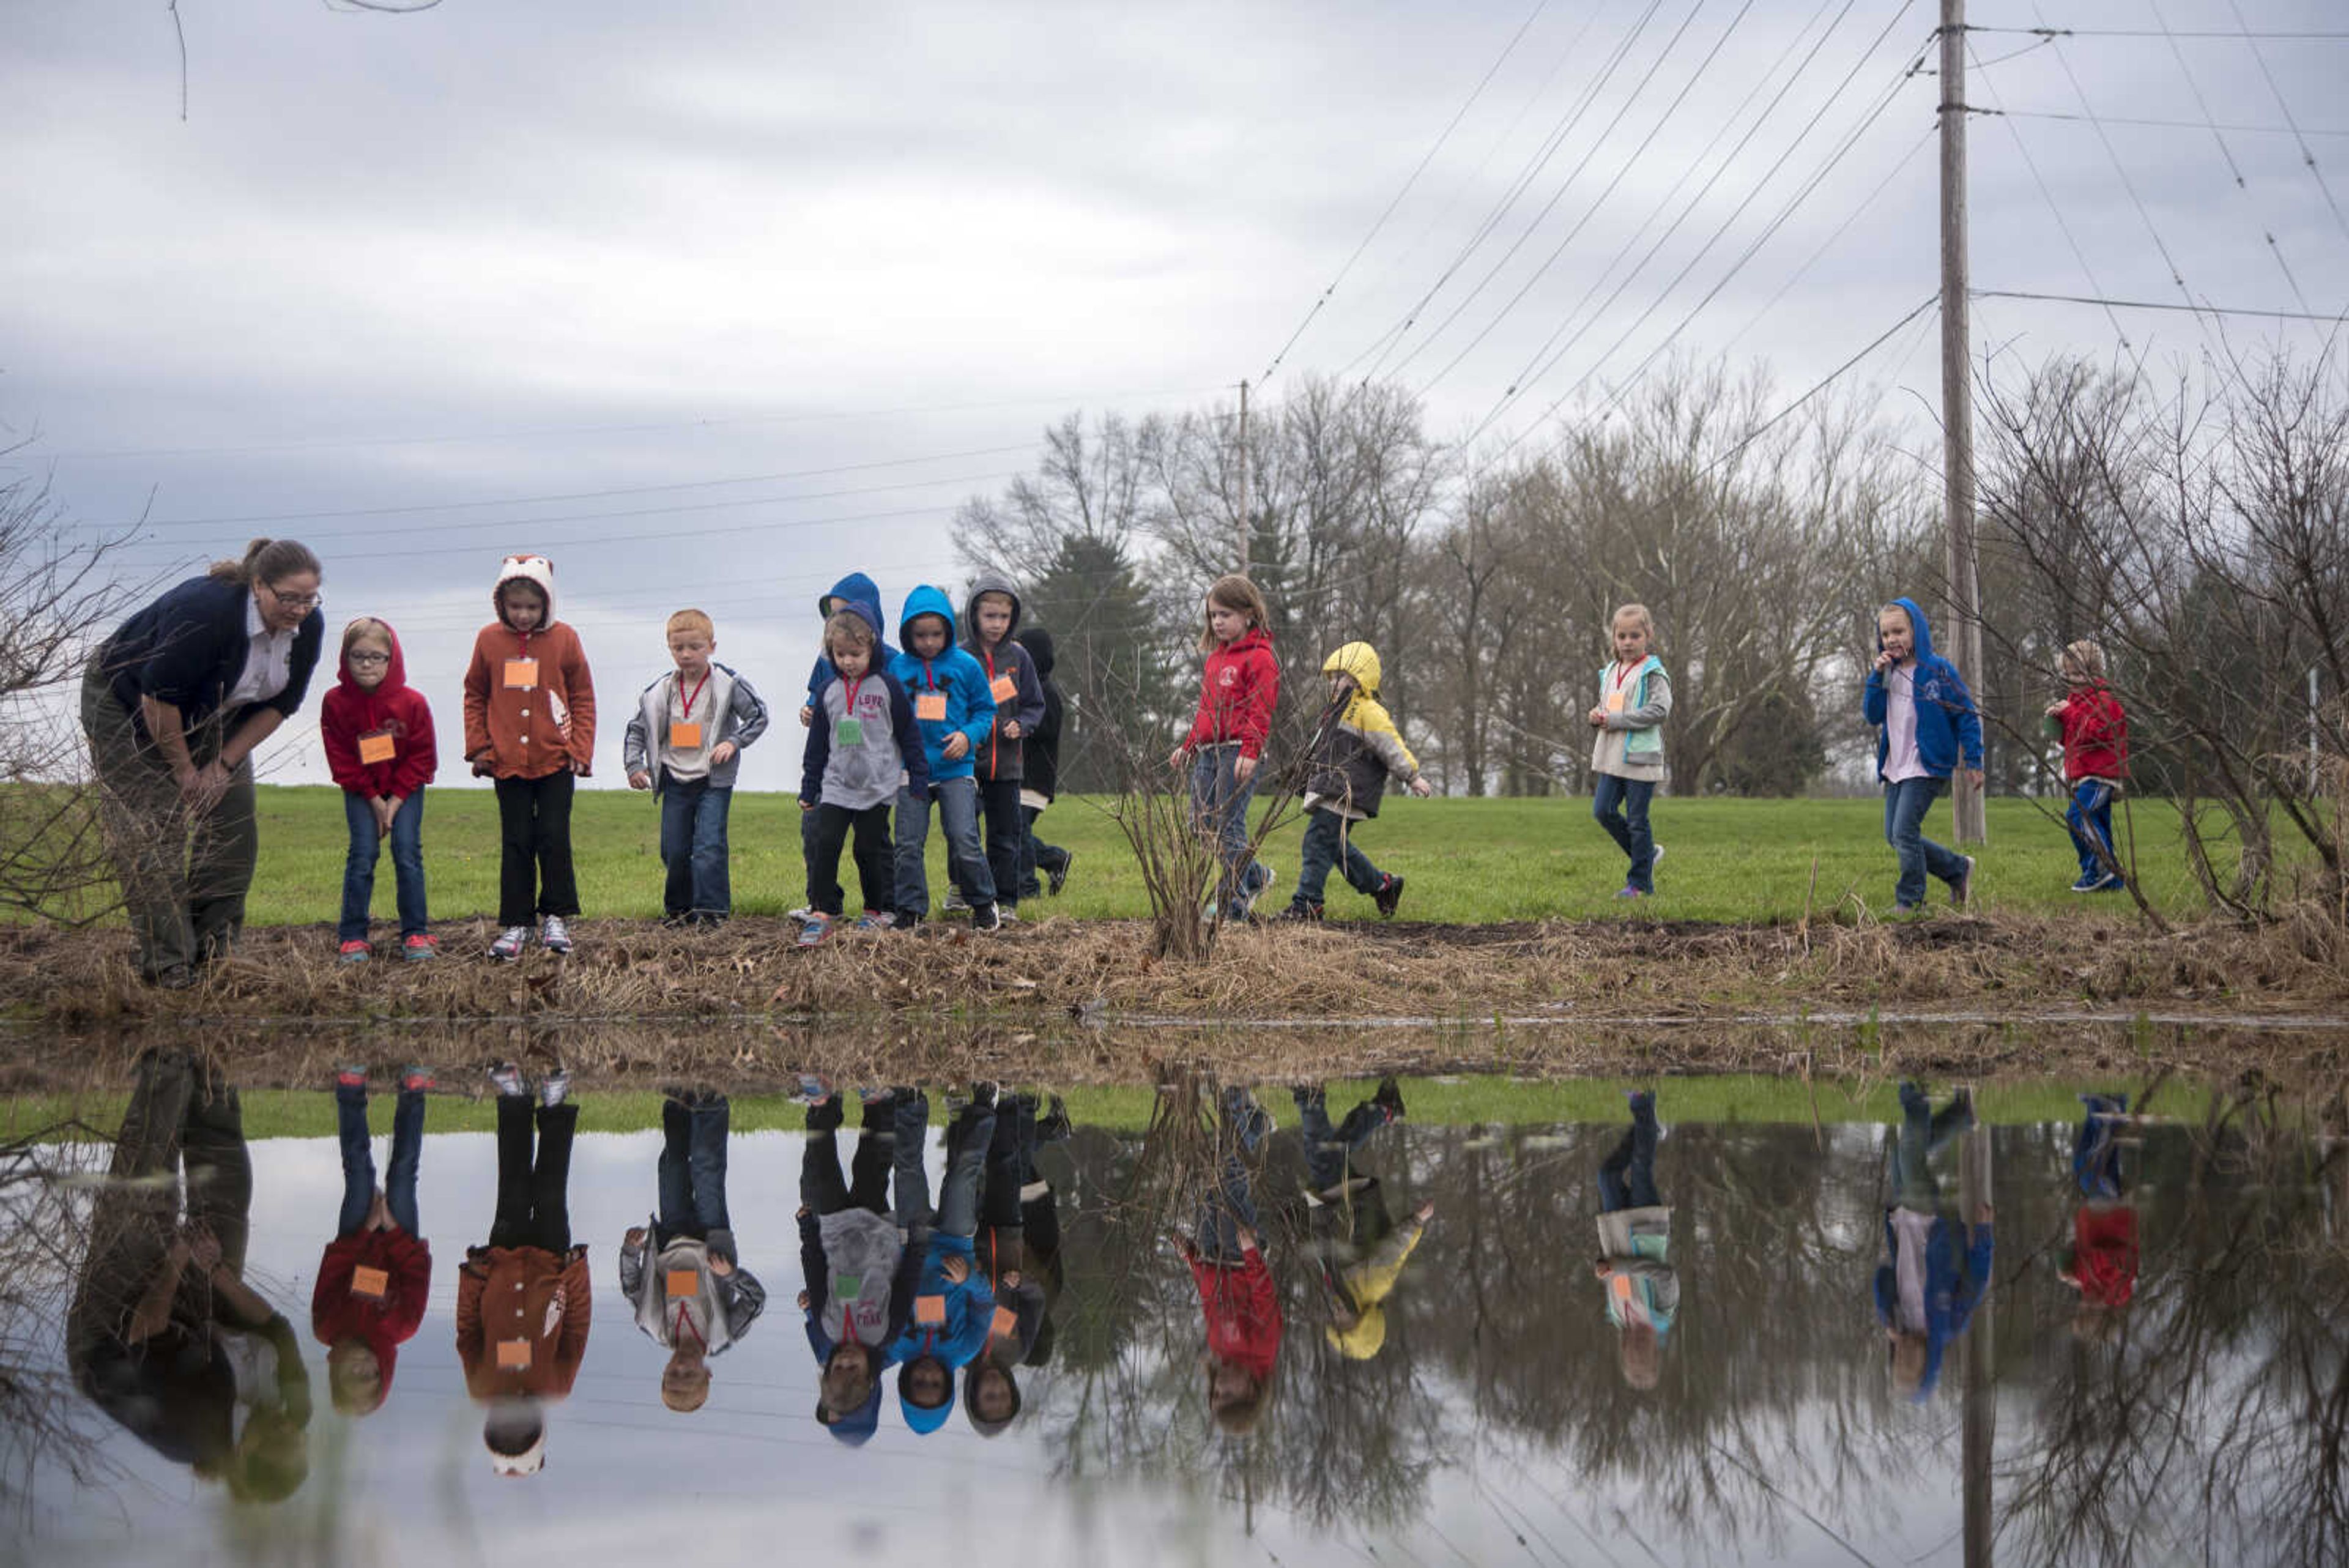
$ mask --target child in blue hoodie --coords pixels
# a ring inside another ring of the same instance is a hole
[[[870,577],[858,571],[844,576],[819,598],[819,618],[827,625],[835,614],[853,606],[865,612],[868,622],[876,628],[885,628],[878,588]],[[811,728],[821,709],[823,691],[839,676],[826,648],[821,648],[811,672],[799,720],[803,728]],[[803,861],[812,864],[816,857],[816,822],[812,812],[802,819]],[[870,667],[885,672],[897,651],[883,639],[876,643]],[[803,922],[815,906],[812,902],[790,911],[789,919]],[[844,897],[835,875],[828,890],[835,902]]]
[[[1980,718],[1969,691],[1955,667],[1934,653],[1927,618],[1913,600],[1902,597],[1881,607],[1878,618],[1878,652],[1864,691],[1864,716],[1868,725],[1879,727],[1877,769],[1885,787],[1885,836],[1899,858],[1894,911],[1907,915],[1923,907],[1929,873],[1949,885],[1952,905],[1963,909],[1968,901],[1974,860],[1922,836],[1922,819],[1961,761],[1977,790],[1983,783],[1983,745]]]
[[[960,1112],[935,1222],[918,1193],[907,1204],[908,1130],[901,1125],[897,1136],[900,1216],[914,1237],[928,1232],[910,1321],[888,1349],[885,1361],[897,1364],[901,1410],[910,1429],[920,1436],[936,1431],[950,1414],[956,1370],[969,1364],[985,1347],[993,1326],[996,1300],[993,1283],[976,1263],[974,1237],[978,1230],[982,1175],[997,1122],[996,1085],[974,1084],[972,1102]],[[920,1159],[917,1145],[911,1152],[916,1168]]]
[[[1888,1153],[1897,1200],[1885,1210],[1885,1261],[1874,1273],[1875,1307],[1888,1335],[1888,1366],[1894,1391],[1915,1401],[1927,1400],[1935,1386],[1949,1343],[1964,1332],[1992,1278],[1994,1252],[1992,1209],[1980,1205],[1961,1245],[1957,1215],[1942,1211],[1939,1185],[1929,1164],[1932,1153],[1975,1123],[1971,1095],[1961,1088],[1941,1111],[1935,1113],[1921,1087],[1906,1082],[1899,1089],[1903,1116]]]
[[[984,668],[976,658],[955,645],[955,616],[947,594],[933,586],[920,585],[906,598],[899,629],[904,646],[887,670],[909,695],[924,743],[927,787],[900,791],[895,828],[895,929],[912,929],[928,914],[929,899],[925,848],[933,799],[942,817],[954,872],[971,906],[973,929],[990,931],[1000,925],[994,881],[980,845],[973,754],[994,732],[997,705]]]

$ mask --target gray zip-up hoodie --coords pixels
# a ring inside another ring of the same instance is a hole
[[[675,1348],[681,1335],[699,1339],[709,1355],[719,1354],[744,1335],[763,1309],[767,1294],[758,1279],[738,1264],[730,1274],[720,1276],[709,1270],[709,1245],[699,1240],[679,1235],[650,1259],[648,1245],[623,1246],[618,1259],[622,1293],[632,1302],[638,1328],[663,1346]],[[668,1293],[669,1275],[692,1273],[697,1286],[690,1294],[673,1296]],[[646,1227],[649,1238],[657,1220]]]
[[[712,788],[732,788],[737,779],[741,749],[755,742],[768,729],[769,710],[747,680],[730,668],[712,660],[706,691],[695,692],[695,714],[715,714],[715,732],[705,738],[709,749],[731,740],[738,751],[725,764],[709,767],[707,776]],[[678,675],[672,670],[651,682],[640,694],[638,710],[626,727],[624,741],[624,774],[651,773],[656,794],[660,792],[667,773],[656,765],[659,749],[652,738],[663,732]]]

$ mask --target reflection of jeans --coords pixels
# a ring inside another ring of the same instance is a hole
[[[1023,805],[1021,809],[1026,830],[1023,836],[1018,890],[1019,898],[1026,899],[1042,897],[1044,888],[1037,875],[1040,867],[1048,874],[1063,873],[1068,861],[1068,850],[1040,840],[1034,827],[1042,813],[1040,808]]]
[[[2076,1135],[2072,1166],[2082,1195],[2092,1199],[2117,1199],[2122,1194],[2119,1152],[2115,1124],[2109,1117],[2127,1114],[2127,1096],[2083,1095],[2084,1116]]]
[[[497,1104],[498,1193],[489,1245],[495,1247],[535,1247],[555,1253],[566,1252],[572,1243],[566,1197],[568,1172],[579,1107],[569,1102],[554,1106],[534,1106],[528,1096],[501,1096]],[[533,1116],[537,1133],[533,1155]]]
[[[875,1214],[885,1213],[894,1141],[891,1129],[896,1107],[889,1101],[867,1100],[864,1106],[857,1147],[852,1158],[850,1179],[843,1183],[837,1156],[836,1133],[845,1116],[840,1100],[836,1097],[808,1107],[799,1200],[819,1217],[859,1207]]]
[[[654,1242],[657,1251],[679,1234],[705,1241],[713,1253],[733,1261],[734,1251],[726,1198],[727,1143],[730,1106],[723,1096],[686,1104],[668,1098],[663,1105],[664,1147],[658,1162],[658,1218]]]
[[[661,782],[660,853],[666,870],[664,913],[671,917],[692,913],[724,916],[730,913],[728,822],[732,789],[712,786],[707,778],[686,780],[664,776]]]
[[[2109,782],[2088,778],[2075,784],[2066,815],[2067,826],[2077,855],[2083,878],[2100,877],[2117,868],[2117,857],[2114,851],[2111,823],[2114,788]]]
[[[1293,906],[1321,904],[1328,877],[1332,868],[1340,868],[1348,885],[1362,895],[1376,895],[1384,878],[1375,866],[1356,844],[1355,832],[1361,824],[1350,822],[1334,811],[1318,808],[1309,811],[1301,848],[1299,877],[1292,899]]]
[[[900,1227],[908,1231],[926,1230],[936,1218],[924,1162],[928,1129],[929,1105],[925,1094],[898,1095],[894,1110],[895,1217]]]
[[[1602,773],[1595,776],[1593,817],[1630,859],[1627,885],[1643,892],[1653,893],[1653,838],[1650,822],[1651,801],[1656,786],[1653,780],[1632,779]]]
[[[1885,836],[1898,856],[1899,872],[1895,888],[1895,904],[1901,907],[1920,906],[1926,897],[1928,874],[1951,883],[1964,872],[1964,859],[1951,850],[1922,836],[1921,826],[1927,813],[1947,785],[1947,780],[1930,776],[1885,784]]]
[[[1654,1161],[1660,1131],[1651,1101],[1644,1097],[1632,1104],[1633,1124],[1599,1169],[1602,1212],[1610,1213],[1629,1208],[1646,1208],[1661,1206],[1654,1178]]]
[[[368,935],[371,898],[382,840],[369,797],[345,791],[349,843],[343,883],[342,905],[337,931],[337,941],[364,940]],[[400,934],[404,937],[426,933],[428,927],[426,884],[420,848],[420,828],[424,795],[420,788],[402,801],[393,816],[389,834]]]
[[[997,894],[978,836],[977,785],[969,776],[936,782],[926,794],[903,789],[898,794],[895,836],[895,908],[900,915],[917,919],[926,915],[930,906],[924,857],[934,797],[948,845],[950,878],[960,886],[975,911],[993,906]]]
[[[1299,1085],[1291,1093],[1300,1118],[1300,1127],[1310,1187],[1317,1192],[1325,1192],[1345,1181],[1350,1172],[1351,1158],[1388,1119],[1383,1108],[1369,1099],[1357,1104],[1334,1129],[1328,1116],[1323,1089]]]
[[[1256,1155],[1271,1129],[1270,1119],[1247,1090],[1236,1087],[1223,1091],[1218,1142],[1221,1148],[1217,1184],[1203,1199],[1195,1227],[1197,1251],[1207,1262],[1237,1264],[1245,1258],[1237,1235],[1241,1228],[1255,1229],[1257,1223],[1248,1160]]]
[[[367,1115],[367,1096],[364,1085],[336,1085],[337,1120],[345,1185],[336,1236],[353,1235],[365,1226],[375,1189],[375,1169]],[[392,1220],[411,1236],[421,1237],[416,1194],[425,1117],[425,1096],[421,1091],[402,1089],[397,1097],[385,1196]]]
[[[1898,1206],[1920,1212],[1936,1212],[1940,1204],[1940,1185],[1930,1168],[1930,1158],[1957,1134],[1971,1127],[1975,1120],[1970,1096],[1957,1096],[1938,1113],[1932,1112],[1927,1096],[1914,1084],[1902,1084],[1899,1094],[1904,1119],[1894,1136],[1892,1152]]]
[[[1257,779],[1253,773],[1245,783],[1237,778],[1236,766],[1242,752],[1237,742],[1203,746],[1195,753],[1190,780],[1195,830],[1214,836],[1223,872],[1215,893],[1218,902],[1259,891],[1271,880],[1268,868],[1247,858],[1248,811]]]

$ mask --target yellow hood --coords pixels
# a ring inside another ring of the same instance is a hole
[[[1380,659],[1374,649],[1366,642],[1356,641],[1342,645],[1326,659],[1322,669],[1324,673],[1337,672],[1346,674],[1364,694],[1373,698],[1377,697],[1381,673]]]

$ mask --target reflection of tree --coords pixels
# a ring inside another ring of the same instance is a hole
[[[107,1149],[102,1134],[78,1122],[44,1127],[0,1145],[0,1508],[23,1517],[29,1510],[35,1470],[45,1465],[59,1465],[78,1487],[103,1478],[109,1470],[89,1429],[75,1418],[80,1402],[66,1372],[59,1332],[81,1263],[80,1244],[87,1234],[87,1202],[76,1194],[102,1167]]]

